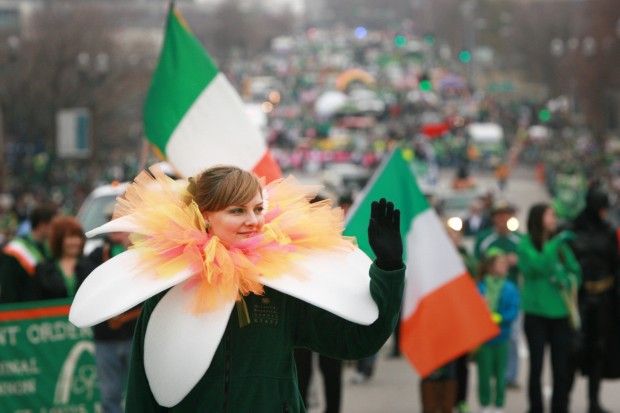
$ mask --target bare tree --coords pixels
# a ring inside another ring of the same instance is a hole
[[[582,38],[580,58],[578,62],[578,88],[587,122],[597,143],[602,157],[611,110],[612,91],[620,86],[620,44],[617,25],[620,20],[620,9],[616,0],[589,0],[587,4],[586,12],[588,17],[586,35]]]
[[[193,31],[217,62],[219,67],[225,67],[230,59],[234,55],[245,58],[251,58],[268,49],[272,38],[278,36],[291,34],[295,23],[295,17],[290,10],[285,9],[278,12],[267,12],[258,5],[252,8],[244,8],[238,0],[230,0],[222,3],[207,13],[194,13],[185,15]]]
[[[21,36],[13,35],[4,41],[15,46],[0,50],[3,72],[0,78],[0,101],[5,120],[5,129],[8,141],[35,144],[53,157],[55,152],[56,114],[59,109],[74,107],[87,107],[92,114],[94,152],[91,161],[103,162],[113,148],[127,149],[128,144],[137,147],[135,125],[141,121],[141,107],[148,83],[152,62],[144,59],[130,60],[125,51],[121,51],[113,34],[116,30],[114,9],[92,4],[69,2],[54,2],[45,6],[31,18]]]

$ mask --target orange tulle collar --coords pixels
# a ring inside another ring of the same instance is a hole
[[[184,268],[190,268],[194,274],[185,287],[194,290],[193,311],[202,312],[220,308],[224,303],[239,299],[249,293],[262,294],[264,289],[259,276],[271,278],[287,273],[303,277],[303,272],[296,267],[295,262],[313,250],[354,250],[354,239],[341,236],[343,228],[343,211],[339,208],[332,208],[331,201],[308,202],[316,195],[318,188],[299,184],[294,177],[277,180],[263,187],[265,223],[257,235],[230,246],[224,245],[218,237],[208,235],[204,219],[197,205],[187,190],[187,182],[174,180],[157,170],[152,170],[152,175],[145,172],[139,175],[118,202],[114,215],[115,219],[131,214],[140,230],[131,235],[132,249],[140,253],[145,270],[159,277],[169,277]]]

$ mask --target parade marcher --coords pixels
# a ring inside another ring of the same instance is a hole
[[[582,270],[583,282],[579,291],[579,304],[581,311],[582,330],[580,356],[578,357],[581,371],[588,376],[589,413],[602,413],[607,412],[601,406],[599,401],[600,383],[603,378],[620,378],[620,327],[618,287],[618,273],[620,266],[617,238],[614,229],[605,221],[609,205],[608,195],[601,189],[595,186],[588,191],[586,198],[586,207],[574,221],[572,227],[576,236],[571,245]]]
[[[74,297],[78,285],[78,280],[85,277],[92,271],[93,267],[89,260],[82,255],[86,237],[83,230],[77,218],[66,216],[59,216],[52,220],[50,229],[49,244],[52,257],[37,265],[35,277],[39,300]]]
[[[471,359],[471,353],[466,353],[456,359],[455,364],[457,388],[454,408],[460,413],[468,413],[470,410],[467,400],[469,377],[469,370],[468,365]],[[463,261],[470,275],[475,278],[477,277],[478,268],[477,261],[464,245],[462,237],[462,233],[451,228],[445,224],[445,229]]]
[[[336,413],[340,412],[341,404],[342,382],[342,360],[318,354],[318,363],[319,369],[323,378],[323,383],[325,407],[324,413]],[[313,352],[306,348],[296,348],[294,352],[300,394],[305,406],[308,407],[308,398],[313,369]]]
[[[0,303],[9,303],[29,301],[39,299],[35,278],[36,268],[38,264],[51,257],[48,244],[48,238],[52,220],[57,211],[50,206],[41,206],[34,209],[30,215],[31,231],[28,235],[16,237],[3,247],[3,256],[0,266]]]
[[[524,328],[530,353],[528,392],[530,413],[543,413],[541,378],[546,343],[550,345],[553,382],[552,413],[566,413],[568,409],[568,394],[572,373],[569,365],[571,357],[570,343],[574,336],[575,311],[576,307],[568,299],[581,281],[580,267],[567,242],[573,235],[564,231],[556,235],[557,221],[554,211],[549,205],[544,203],[533,205],[529,212],[527,222],[528,234],[522,238],[518,248],[519,268],[523,277],[521,299],[524,316]]]
[[[508,179],[510,175],[510,166],[505,162],[501,162],[496,168],[494,173],[497,180],[498,187],[501,192],[504,192],[506,188]]]
[[[404,269],[400,231],[400,212],[384,199],[372,204],[368,231],[370,244],[377,258],[374,264],[346,238],[342,237],[343,220],[342,211],[332,209],[328,202],[309,203],[314,191],[298,184],[291,178],[269,184],[263,189],[254,175],[234,167],[223,166],[207,169],[185,188],[154,170],[155,179],[141,173],[117,206],[114,220],[90,234],[132,229],[132,249],[97,268],[82,285],[71,308],[70,320],[77,325],[86,325],[106,318],[150,295],[155,295],[145,303],[135,332],[126,403],[126,412],[163,411],[163,405],[178,413],[209,409],[239,412],[306,411],[298,391],[293,354],[294,347],[303,347],[337,358],[358,359],[374,353],[382,346],[393,331],[400,305],[404,283]],[[125,260],[137,266],[132,274],[114,274],[126,280],[119,285],[105,281]],[[346,289],[336,282],[338,277],[345,277]],[[131,299],[111,294],[120,291]],[[106,308],[99,308],[107,298]]]
[[[452,188],[455,190],[465,190],[473,188],[475,186],[475,182],[474,178],[470,175],[468,167],[464,165],[460,165],[457,169],[457,173],[452,182]]]
[[[479,261],[489,249],[493,247],[499,248],[506,252],[509,264],[508,280],[519,286],[517,259],[516,251],[522,235],[518,232],[512,231],[508,228],[508,220],[514,215],[515,211],[514,207],[505,201],[501,200],[495,203],[491,210],[491,215],[492,227],[479,233],[476,239],[474,250],[474,255]],[[518,349],[521,320],[521,318],[518,318],[512,331],[509,343],[509,353],[508,364],[506,370],[506,380],[508,388],[519,388],[518,379],[518,372],[519,362]]]
[[[489,217],[485,212],[483,207],[483,203],[481,199],[475,199],[471,204],[469,208],[468,215],[464,218],[463,223],[463,234],[466,236],[476,236],[480,231],[485,230],[490,227],[490,221]]]
[[[491,214],[492,226],[489,228],[480,232],[476,238],[474,249],[474,256],[479,260],[483,258],[485,254],[490,248],[495,247],[505,251],[509,264],[509,280],[518,285],[518,272],[516,250],[522,236],[519,232],[511,231],[508,227],[508,220],[514,215],[515,211],[514,207],[505,201],[499,201],[491,208]]]
[[[101,395],[101,405],[103,413],[123,413],[123,397],[125,393],[128,376],[133,332],[140,312],[139,306],[108,320],[94,326],[93,331],[95,346],[95,357],[97,372],[97,378]],[[98,266],[127,250],[130,242],[128,233],[116,232],[108,234],[104,240],[104,244],[91,252],[89,259],[93,266]],[[83,283],[85,276],[78,279],[79,286]]]
[[[420,380],[420,393],[422,405],[422,413],[452,413],[454,404],[456,403],[457,388],[456,371],[456,366],[454,360],[447,363],[443,366],[437,369],[424,378]]]
[[[517,286],[506,278],[509,267],[508,260],[503,250],[493,246],[486,252],[480,268],[480,279],[478,286],[488,305],[493,317],[493,321],[498,324],[501,330],[498,336],[483,344],[478,350],[476,354],[478,369],[478,392],[482,413],[502,413],[505,402],[505,394],[506,376],[505,371],[508,360],[509,340],[513,323],[519,313],[519,295]],[[494,383],[494,392],[491,391]]]
[[[366,357],[357,360],[355,364],[355,371],[353,376],[351,379],[351,384],[361,384],[366,383],[371,380],[374,374],[375,370],[375,366],[377,358],[377,354],[376,353]]]

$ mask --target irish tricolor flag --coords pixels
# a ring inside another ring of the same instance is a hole
[[[396,149],[382,165],[368,185],[365,193],[352,209],[345,230],[345,234],[356,236],[360,247],[370,256],[374,256],[367,240],[367,228],[371,201],[384,197],[394,202],[401,211],[401,231],[405,244],[406,282],[401,319],[401,349],[421,376],[425,376],[445,363],[474,348],[499,333],[483,300],[437,215],[417,186],[416,181],[402,150]]]
[[[270,154],[264,138],[246,113],[242,100],[191,31],[178,11],[172,5],[168,14],[166,32],[159,62],[154,74],[144,109],[144,125],[147,138],[182,175],[190,176],[216,164],[230,164],[254,172],[270,180],[281,176],[280,169]]]

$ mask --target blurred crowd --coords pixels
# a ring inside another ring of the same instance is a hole
[[[604,413],[600,398],[600,386],[603,379],[620,378],[620,354],[615,351],[620,345],[620,285],[619,230],[608,220],[612,204],[608,192],[599,182],[591,182],[586,191],[582,209],[574,219],[560,219],[552,204],[540,203],[530,206],[524,233],[511,229],[509,223],[516,213],[513,205],[488,193],[474,199],[460,230],[445,226],[500,329],[500,334],[471,353],[462,355],[421,380],[420,393],[424,412],[471,412],[467,398],[470,366],[476,363],[478,403],[484,413],[505,411],[505,391],[522,389],[533,412],[543,412],[541,378],[545,347],[550,347],[553,382],[552,412],[567,412],[575,375],[582,374],[588,377],[589,413]],[[88,274],[101,263],[125,250],[130,245],[127,234],[115,233],[102,240],[99,246],[85,256],[84,249],[86,239],[81,225],[75,217],[58,213],[57,207],[43,204],[32,207],[25,220],[13,217],[19,231],[3,241],[0,257],[0,304],[72,297]],[[97,367],[105,412],[120,409],[134,323],[141,309],[134,309],[94,327]],[[342,385],[342,362],[321,356],[319,364],[324,380],[327,411],[340,411]],[[312,371],[312,354],[300,350],[296,353],[301,391],[308,403],[313,404],[308,388]],[[353,383],[360,384],[372,382],[377,356],[357,361]],[[524,335],[529,351],[527,382],[520,384],[518,342]],[[390,357],[400,357],[396,330]],[[346,209],[354,199],[342,197],[339,204]]]

